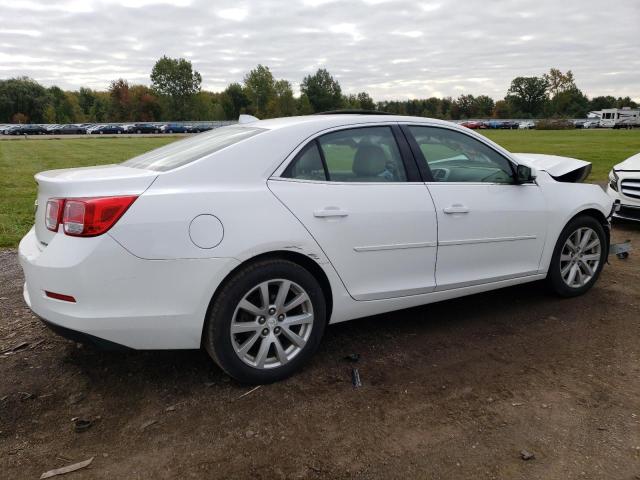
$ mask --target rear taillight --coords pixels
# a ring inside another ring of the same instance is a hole
[[[47,229],[56,232],[62,219],[63,208],[64,204],[64,199],[51,198],[47,201],[45,213],[45,222]]]
[[[64,211],[61,222],[65,233],[72,236],[81,236],[85,237],[101,235],[110,229],[126,211],[131,205],[136,200],[137,196],[122,196],[116,197],[77,198],[64,199]]]
[[[95,236],[103,234],[111,228],[132,204],[138,196],[120,196],[114,197],[78,198],[64,199],[53,198],[48,200],[46,205],[45,222],[47,229],[56,232],[62,223],[65,234],[73,236]]]

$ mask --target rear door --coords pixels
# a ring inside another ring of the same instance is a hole
[[[428,179],[427,185],[435,204],[438,222],[438,253],[436,277],[437,290],[442,290],[498,281],[537,273],[545,241],[547,208],[542,192],[536,183],[515,184],[514,166],[509,159],[486,143],[470,135],[444,127],[411,125],[403,127],[424,176]]]
[[[371,300],[426,293],[434,290],[437,237],[436,217],[433,203],[424,184],[420,180],[416,166],[402,133],[396,125],[377,125],[368,127],[344,128],[330,132],[313,139],[298,151],[283,173],[269,180],[269,188],[305,226],[327,255],[352,297],[358,300]]]

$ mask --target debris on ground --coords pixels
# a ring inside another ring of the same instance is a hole
[[[535,455],[532,453],[526,450],[522,450],[520,453],[522,460],[527,461],[535,459]]]
[[[513,407],[517,407],[522,406],[525,404],[521,402],[513,402],[512,405]]]
[[[25,348],[29,346],[29,342],[22,342],[20,343],[7,349],[2,352],[3,354],[14,353]]]
[[[41,475],[40,480],[50,478],[59,475],[63,475],[75,471],[79,470],[86,467],[90,465],[94,459],[94,457],[92,457],[87,460],[78,463],[55,469],[46,472]]]
[[[239,396],[236,400],[242,399],[260,388],[261,388],[261,385],[259,385],[248,391]]]
[[[67,401],[69,405],[74,405],[81,402],[85,397],[86,395],[82,392],[77,392],[79,393],[72,394],[69,396]]]
[[[177,406],[173,405],[168,407],[164,410],[167,412],[172,412],[176,410],[176,407]]]
[[[93,421],[92,420],[77,418],[73,420],[74,426],[74,428],[75,432],[79,433],[83,432],[87,430],[93,425]]]
[[[358,388],[362,387],[359,371],[356,367],[352,368],[352,383],[354,388]]]
[[[146,422],[141,425],[140,430],[144,430],[149,427],[157,423],[158,421],[154,419],[153,419]]]
[[[360,357],[360,354],[356,353],[352,353],[344,357],[344,360],[355,363],[359,361]]]

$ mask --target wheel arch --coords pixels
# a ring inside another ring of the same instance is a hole
[[[251,264],[264,260],[279,259],[288,260],[301,266],[311,273],[319,283],[325,297],[327,312],[327,316],[326,320],[328,325],[331,318],[333,307],[333,294],[330,282],[322,267],[314,260],[308,256],[297,252],[285,250],[275,250],[256,255],[245,260],[232,269],[218,285],[215,290],[211,298],[205,315],[201,337],[201,342],[204,337],[204,329],[212,307],[217,297],[222,289],[235,274],[239,270]]]
[[[611,230],[610,226],[609,221],[602,211],[598,209],[594,208],[587,208],[580,211],[571,217],[566,223],[567,224],[575,218],[579,216],[590,216],[594,218],[600,222],[604,230],[606,242],[606,247],[605,251],[608,252],[610,245],[610,238]]]

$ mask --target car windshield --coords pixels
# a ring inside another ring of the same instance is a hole
[[[238,126],[234,125],[215,129],[206,133],[200,134],[185,140],[178,141],[123,162],[123,166],[161,171],[167,171],[192,162],[198,159],[267,130],[263,128]]]

